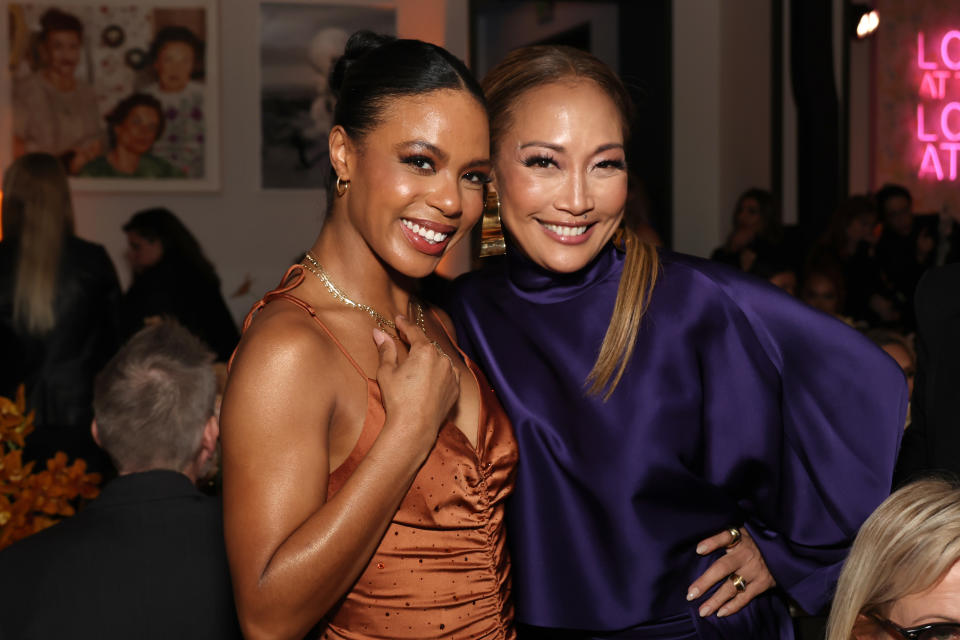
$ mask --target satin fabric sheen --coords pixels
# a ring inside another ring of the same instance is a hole
[[[448,421],[439,431],[437,441],[401,503],[377,549],[361,576],[315,630],[313,636],[326,640],[420,640],[428,638],[514,640],[510,569],[504,526],[504,502],[513,489],[517,459],[517,445],[507,417],[482,373],[470,360],[466,361],[480,392],[479,428],[476,448],[456,425]],[[367,388],[367,409],[361,433],[348,458],[329,475],[327,498],[331,498],[343,487],[374,443],[386,420],[379,384],[367,376],[307,302],[290,294],[305,278],[303,267],[297,264],[289,269],[279,285],[252,308],[243,326],[245,332],[260,309],[279,298],[306,311],[358,372],[355,382]]]
[[[630,364],[610,401],[586,395],[584,384],[608,326],[623,265],[624,255],[610,244],[590,265],[571,275],[542,270],[509,246],[506,259],[458,280],[451,305],[461,347],[484,369],[514,425],[521,452],[517,486],[507,509],[518,622],[541,627],[588,630],[572,637],[674,638],[793,638],[792,626],[780,591],[767,592],[733,617],[700,619],[695,613],[707,596],[686,602],[687,587],[720,555],[701,558],[693,552],[698,541],[728,527],[746,523],[780,588],[810,613],[826,606],[847,551],[861,523],[888,493],[907,403],[906,381],[895,362],[856,331],[786,295],[773,286],[722,265],[662,250],[661,270]],[[677,618],[688,622],[655,636],[631,628]]]
[[[508,421],[478,369],[468,362],[480,385],[482,399],[478,448],[451,422],[441,428],[437,442],[398,509],[370,563],[338,606],[328,616],[322,640],[423,639],[428,638],[514,640],[510,566],[504,529],[504,500],[512,489],[518,451]],[[359,441],[347,460],[330,475],[328,500],[346,481],[372,445],[385,420],[378,384],[368,379],[368,412]]]

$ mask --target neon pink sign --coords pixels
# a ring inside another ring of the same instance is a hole
[[[937,40],[928,42],[924,31],[917,34],[917,64],[920,74],[916,112],[916,138],[922,148],[917,176],[922,179],[941,181],[956,181],[960,172],[958,165],[958,152],[960,148],[960,99],[951,99],[957,94],[960,87],[960,30],[950,30]]]

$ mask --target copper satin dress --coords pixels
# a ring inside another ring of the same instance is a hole
[[[506,547],[504,524],[504,500],[513,490],[518,451],[510,423],[483,373],[460,351],[478,384],[481,398],[477,447],[473,446],[462,431],[450,421],[440,429],[437,442],[415,478],[369,564],[352,588],[317,627],[320,639],[339,640],[454,638],[458,639],[514,639],[509,556]],[[245,331],[257,311],[275,299],[287,300],[307,312],[347,358],[367,388],[367,411],[360,437],[346,460],[329,475],[328,500],[343,486],[377,438],[385,419],[379,386],[360,367],[306,302],[288,293],[303,281],[303,270],[296,265],[288,271],[281,286],[265,295],[249,314],[244,324]]]

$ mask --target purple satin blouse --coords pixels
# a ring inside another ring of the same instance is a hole
[[[610,244],[590,265],[572,275],[547,272],[509,248],[507,259],[459,279],[450,309],[462,348],[484,369],[514,425],[520,452],[517,486],[508,508],[517,618],[522,623],[544,627],[607,631],[687,617],[689,633],[654,637],[743,638],[793,638],[781,590],[811,613],[828,604],[841,564],[860,525],[889,492],[907,404],[906,380],[892,359],[856,331],[794,299],[769,284],[722,265],[667,251],[660,252],[661,269],[631,362],[610,401],[587,395],[585,384],[608,326],[623,265],[624,255]],[[697,557],[696,542],[723,529],[746,523],[779,586],[729,618],[698,619],[696,612],[706,595],[688,604],[685,589],[717,556]]]

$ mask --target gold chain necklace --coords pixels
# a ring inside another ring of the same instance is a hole
[[[371,307],[367,305],[353,301],[334,284],[322,266],[313,254],[307,251],[304,260],[301,264],[309,271],[318,277],[322,281],[326,288],[333,297],[340,302],[351,308],[365,312],[373,318],[377,325],[382,330],[388,328],[396,332],[397,330],[395,323],[387,318]]]
[[[349,307],[367,313],[376,323],[381,330],[388,328],[398,334],[396,324],[368,305],[352,300],[334,284],[322,266],[314,255],[308,251],[305,255],[304,260],[301,265],[320,279],[328,291],[335,299]],[[415,323],[440,354],[446,357],[445,353],[438,342],[430,338],[426,330],[422,305],[416,299],[410,299],[415,311]],[[396,341],[398,337],[388,331],[384,331]]]

